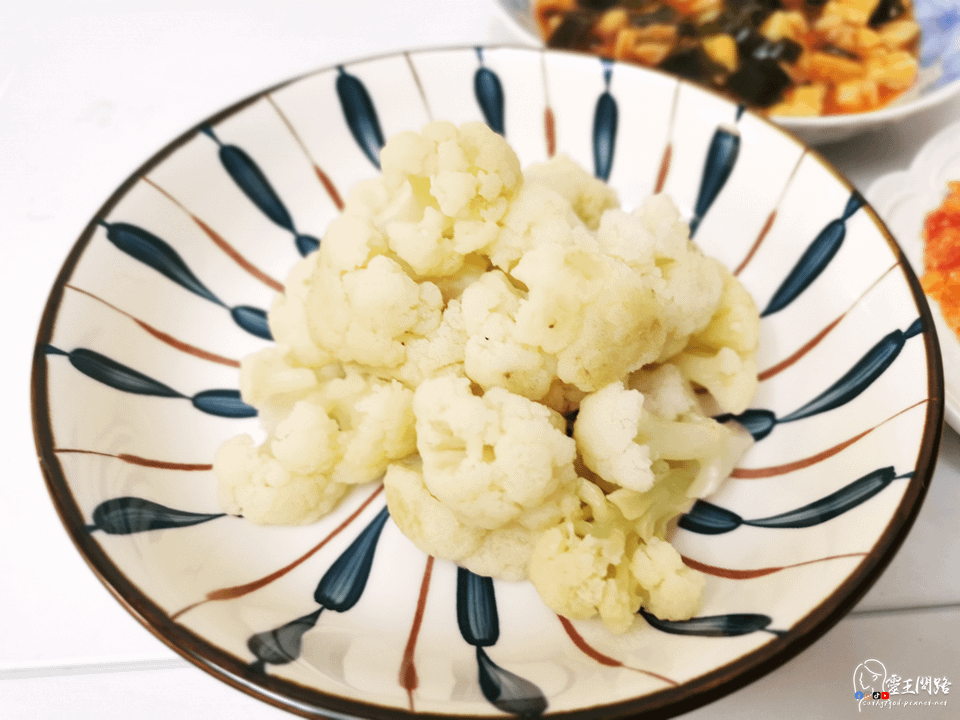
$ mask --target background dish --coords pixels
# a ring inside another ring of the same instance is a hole
[[[946,194],[948,181],[960,179],[960,122],[943,129],[925,144],[908,169],[888,174],[877,179],[867,191],[868,198],[900,243],[905,255],[918,274],[923,271],[923,226],[927,214],[939,206]],[[930,302],[943,358],[945,381],[945,417],[954,429],[960,431],[960,341],[944,320],[937,304]]]
[[[877,111],[852,115],[817,117],[813,118],[777,116],[773,118],[778,124],[794,133],[807,143],[820,144],[839,141],[864,132],[876,130],[942,104],[960,93],[960,9],[950,0],[914,0],[915,15],[923,30],[920,60],[921,69],[917,86],[893,104]],[[538,27],[533,15],[534,0],[495,0],[506,22],[520,35],[537,44],[542,44]]]
[[[939,433],[941,387],[936,347],[922,327],[930,318],[897,249],[856,193],[818,158],[771,125],[708,93],[658,74],[575,55],[504,48],[460,48],[382,57],[319,71],[243,101],[181,137],[126,182],[85,231],[59,277],[42,324],[35,363],[37,438],[51,490],[69,532],[95,570],[146,625],[194,662],[259,696],[301,710],[317,703],[338,712],[390,714],[380,706],[445,712],[451,677],[462,694],[455,711],[488,715],[497,710],[477,679],[478,671],[506,686],[509,670],[538,685],[552,710],[636,712],[656,706],[677,713],[737,688],[801,650],[841,616],[877,576],[909,528],[929,478]],[[456,571],[441,562],[431,566],[382,521],[373,491],[361,492],[326,524],[288,530],[258,528],[218,513],[206,463],[220,439],[254,423],[237,399],[235,358],[262,344],[256,321],[286,270],[335,213],[340,192],[375,171],[377,139],[432,117],[485,120],[503,129],[526,164],[558,148],[598,171],[604,167],[627,205],[661,185],[699,222],[698,241],[740,271],[768,316],[764,366],[773,371],[757,408],[781,408],[780,421],[760,412],[772,439],[757,444],[741,477],[712,500],[729,510],[722,533],[702,531],[718,513],[705,505],[688,517],[687,554],[709,570],[715,592],[699,621],[679,628],[649,620],[639,649],[577,624],[572,632],[516,586],[497,584],[501,631],[493,647],[461,630],[456,659],[446,654],[457,631]],[[382,534],[382,539],[370,577],[357,605],[340,614],[316,587],[356,538]],[[838,378],[878,352],[888,361],[868,382],[812,388],[790,377],[823,377],[824,363]],[[828,238],[837,251],[817,283],[803,252],[816,237]],[[843,441],[842,446],[800,448],[791,422],[804,416],[819,428],[818,442]],[[862,297],[833,292],[832,272],[863,288]],[[413,637],[419,686],[403,663]],[[608,670],[628,686],[597,686],[596,674]],[[767,198],[746,216],[738,197]],[[663,97],[657,117],[635,102]],[[595,124],[597,101],[618,111]],[[726,229],[734,216],[745,232],[732,242]],[[845,436],[853,422],[869,440]],[[841,315],[828,329],[821,324],[831,310]],[[843,461],[842,479],[823,469]],[[788,543],[755,542],[769,532]],[[759,497],[756,476],[772,491]],[[800,466],[770,470],[787,459]]]

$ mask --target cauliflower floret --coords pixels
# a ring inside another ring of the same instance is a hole
[[[334,362],[325,365],[304,367],[297,364],[294,350],[287,345],[275,345],[257,351],[241,359],[240,376],[240,392],[245,402],[258,408],[261,424],[269,433],[291,410],[294,403],[312,393],[329,380],[342,375],[342,365]]]
[[[541,348],[557,357],[557,378],[587,392],[596,390],[655,360],[661,352],[665,331],[660,318],[659,304],[653,289],[643,276],[633,271],[624,263],[584,247],[564,247],[546,243],[526,253],[510,274],[528,287],[528,296],[516,312],[516,338],[526,344]]]
[[[500,234],[499,222],[506,212],[512,197],[522,182],[519,160],[504,139],[482,123],[467,123],[458,129],[450,123],[436,122],[427,125],[421,133],[402,133],[387,143],[381,154],[384,188],[396,199],[378,211],[376,221],[388,238],[390,249],[421,277],[446,276],[457,272],[463,264],[465,256],[492,244]]]
[[[585,480],[580,483],[580,496],[584,503],[580,513],[541,534],[530,558],[528,569],[530,579],[547,605],[560,614],[570,618],[585,619],[597,616],[614,632],[624,632],[631,627],[641,606],[663,619],[677,620],[689,618],[698,610],[704,582],[702,574],[685,566],[678,552],[665,540],[657,536],[644,538],[626,522],[616,506],[595,484]]]
[[[275,343],[289,348],[290,364],[302,366],[319,366],[333,361],[333,355],[324,348],[317,345],[310,334],[307,319],[306,304],[316,268],[319,255],[314,251],[296,264],[287,279],[284,290],[275,297],[268,314],[268,324]]]
[[[679,259],[689,251],[689,225],[684,222],[676,205],[668,195],[661,193],[646,198],[632,214],[639,219],[646,229],[656,239],[655,255],[661,258]]]
[[[490,267],[487,257],[477,253],[472,253],[465,256],[463,264],[457,273],[445,276],[431,278],[432,282],[439,288],[445,302],[460,299],[465,290],[484,275]]]
[[[313,368],[296,365],[291,346],[273,345],[262,349],[242,358],[240,366],[240,386],[241,396],[246,403],[260,409],[261,419],[272,428],[278,417],[286,414],[294,402],[316,388],[318,384],[317,375]]]
[[[597,616],[614,632],[624,632],[632,625],[640,605],[640,598],[630,573],[627,549],[627,537],[621,529],[614,528],[604,535],[578,533],[573,522],[569,521],[543,532],[535,546],[528,565],[529,578],[546,604],[560,615],[575,619],[585,619]]]
[[[330,470],[339,457],[337,437],[339,427],[335,419],[329,417],[320,404],[305,399],[296,403],[287,417],[278,423],[266,448],[285,470],[298,475],[306,475],[324,473]]]
[[[756,360],[752,357],[745,358],[729,347],[722,347],[714,352],[693,349],[684,352],[674,358],[675,364],[687,378],[706,389],[717,403],[720,409],[726,412],[737,414],[746,410],[755,394],[758,383]]]
[[[559,153],[548,161],[531,165],[524,172],[525,182],[539,182],[558,193],[567,200],[582,223],[592,230],[597,230],[604,213],[611,209],[619,207],[619,201],[615,191],[606,183],[590,174],[567,155],[563,153]]]
[[[626,390],[622,382],[618,381],[585,397],[581,403],[574,427],[574,436],[584,464],[607,481],[638,492],[648,490],[655,480],[651,467],[651,447],[637,442],[644,401],[643,395],[638,390]]]
[[[349,489],[349,485],[333,482],[317,482],[316,478],[291,472],[280,461],[261,449],[254,448],[253,439],[248,435],[241,435],[224,442],[215,453],[213,467],[219,481],[218,492],[219,503],[225,512],[241,515],[249,521],[260,524],[298,525],[311,523],[327,514]]]
[[[462,297],[464,324],[468,337],[464,350],[464,368],[467,376],[485,389],[500,387],[533,400],[539,400],[548,392],[556,373],[556,359],[535,347],[516,341],[516,314],[525,294],[513,286],[503,272],[496,270],[486,273],[465,290]]]
[[[733,465],[747,447],[735,424],[722,424],[705,415],[684,389],[678,371],[674,368],[647,373],[644,384],[653,401],[651,410],[646,408],[644,395],[636,389],[628,389],[619,381],[587,396],[581,403],[574,427],[574,437],[583,462],[587,467],[605,480],[637,493],[647,492],[657,480],[653,467],[655,461],[666,461],[669,466],[682,468],[689,473],[690,484],[686,491],[689,498],[710,494],[732,470]],[[653,408],[667,412],[662,415],[652,412]]]
[[[623,261],[638,272],[660,274],[655,264],[656,257],[657,241],[644,222],[634,214],[618,209],[611,209],[603,214],[596,232],[596,241],[605,254]]]
[[[640,584],[642,605],[657,618],[665,620],[682,620],[690,618],[698,611],[705,581],[702,573],[686,566],[677,550],[664,540],[654,537],[638,547],[630,561],[630,570]]]
[[[737,414],[746,410],[755,394],[758,386],[756,355],[759,336],[759,316],[755,305],[747,290],[725,269],[721,269],[724,280],[723,291],[716,311],[707,325],[693,335],[687,348],[673,360],[686,378],[706,389],[722,411]]]
[[[644,407],[653,414],[667,420],[674,420],[692,413],[703,414],[695,394],[691,388],[688,380],[684,378],[676,366],[668,362],[660,365],[642,369],[630,375],[626,384],[633,389],[639,390],[644,395]]]
[[[395,221],[389,224],[387,231],[390,238],[391,249],[401,258],[420,276],[445,276],[455,274],[463,264],[465,253],[456,253],[452,233],[445,228],[445,217],[440,211],[428,205],[422,212],[422,217],[417,221]]]
[[[241,513],[253,522],[271,524],[298,524],[315,520],[330,510],[351,485],[368,482],[381,476],[391,461],[408,456],[415,451],[416,443],[412,405],[413,392],[396,381],[389,382],[365,376],[354,369],[347,369],[346,374],[328,379],[307,397],[294,403],[288,415],[278,422],[262,445],[257,449],[248,434],[220,446],[214,462],[214,471],[220,482],[220,502],[231,512]],[[298,515],[296,509],[299,502],[302,506]]]
[[[503,227],[500,236],[485,249],[493,265],[509,273],[526,252],[544,243],[551,243],[563,246],[572,245],[574,228],[583,227],[583,223],[576,214],[567,199],[543,183],[525,182],[511,204],[502,223]]]
[[[663,321],[668,330],[668,335],[658,360],[665,361],[687,346],[691,336],[709,324],[720,300],[724,284],[724,267],[717,261],[703,255],[693,246],[688,243],[689,251],[680,259],[669,262],[659,262],[665,283],[658,290],[658,296],[661,300]]]
[[[390,465],[384,477],[384,486],[388,506],[391,517],[406,537],[416,544],[419,549],[431,556],[442,557],[460,564],[476,551],[488,531],[483,528],[462,524],[448,507],[431,494],[425,485],[421,467],[399,462]]]
[[[427,335],[439,326],[444,302],[439,289],[430,282],[418,283],[409,277],[397,262],[383,255],[374,256],[365,267],[353,271],[341,272],[328,267],[323,259],[323,246],[320,247],[321,258],[307,302],[307,318],[312,336],[319,345],[326,348],[342,362],[356,362],[371,366],[396,367],[406,360],[405,341]]]
[[[421,468],[412,463],[393,463],[384,477],[384,486],[391,517],[407,538],[425,553],[453,561],[479,575],[492,576],[508,580],[521,580],[526,578],[526,568],[539,532],[512,521],[496,529],[486,529],[462,523],[447,506],[430,493],[425,484]]]
[[[564,433],[565,421],[549,408],[499,388],[493,388],[481,397],[472,394],[469,380],[462,377],[443,376],[423,382],[415,391],[413,405],[416,418],[417,448],[422,459],[426,487],[465,524],[491,530],[512,521],[522,521],[524,513],[535,513],[559,487],[571,487],[577,478],[572,464],[576,453],[575,442]]]
[[[396,381],[388,382],[363,376],[356,371],[348,371],[347,376],[341,380],[331,381],[320,398],[328,414],[335,418],[340,429],[337,439],[342,460],[332,471],[334,479],[346,483],[362,483],[375,479],[384,472],[389,461],[405,457],[414,452],[416,444],[412,404],[413,392]]]
[[[381,377],[398,379],[413,390],[425,380],[443,374],[463,375],[465,348],[468,338],[464,325],[463,315],[460,301],[451,299],[443,313],[441,322],[437,329],[426,336],[414,338],[405,342],[406,360],[402,365],[396,368],[379,368],[374,373]]]
[[[365,267],[373,257],[387,253],[387,240],[371,220],[367,217],[344,212],[330,223],[323,238],[322,249],[319,254],[311,254],[323,258],[324,265],[338,272],[353,271]]]
[[[724,279],[723,291],[716,311],[708,325],[696,334],[696,341],[712,348],[729,347],[739,354],[748,356],[756,353],[759,341],[759,315],[753,299],[741,283],[726,269],[726,268],[719,266]]]

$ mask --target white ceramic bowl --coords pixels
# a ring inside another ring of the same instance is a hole
[[[842,140],[869,131],[878,129],[939,105],[960,93],[960,7],[951,0],[914,0],[914,12],[923,32],[920,53],[920,76],[915,87],[895,103],[874,112],[838,116],[810,117],[773,116],[773,120],[809,144],[823,144]],[[527,41],[538,45],[542,44],[539,29],[533,15],[534,0],[496,0],[495,4],[506,23],[521,37]]]
[[[34,419],[39,456],[56,508],[81,554],[116,597],[157,636],[209,673],[266,701],[304,715],[393,718],[414,712],[447,717],[560,714],[565,718],[682,713],[734,690],[795,656],[836,622],[877,578],[909,530],[932,474],[942,421],[943,379],[929,310],[898,247],[861,197],[823,160],[777,127],[708,92],[663,74],[575,54],[526,48],[492,47],[425,50],[349,62],[304,75],[254,95],[183,134],[136,171],[97,212],[63,265],[42,320],[34,360]],[[696,242],[734,269],[761,309],[760,388],[753,408],[739,418],[758,439],[727,484],[684,516],[672,540],[690,564],[707,574],[704,605],[690,622],[664,622],[644,612],[634,631],[614,637],[595,621],[567,622],[548,611],[527,582],[486,582],[423,555],[391,524],[379,484],[360,487],[328,518],[303,528],[263,527],[220,512],[210,463],[218,444],[240,432],[259,433],[257,417],[239,399],[237,359],[265,345],[263,315],[288,271],[322,237],[348,187],[375,174],[382,139],[432,120],[485,120],[506,135],[525,165],[562,151],[611,182],[628,208],[658,189],[670,194],[688,218],[697,218]]]

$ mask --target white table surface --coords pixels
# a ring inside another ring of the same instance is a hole
[[[292,716],[228,687],[180,658],[129,616],[90,572],[61,527],[48,496],[36,458],[29,407],[30,364],[40,315],[50,286],[69,249],[97,208],[134,169],[183,130],[240,98],[290,76],[343,60],[413,47],[522,41],[502,22],[491,0],[350,0],[35,0],[31,3],[3,0],[0,8],[0,366],[5,407],[0,419],[4,464],[0,482],[0,718],[97,720],[222,718],[277,719]],[[853,611],[808,650],[752,685],[684,716],[688,720],[762,718],[863,718],[852,697],[852,671],[864,660],[876,657],[905,677],[944,677],[954,684],[948,696],[905,696],[911,699],[948,700],[947,707],[891,707],[886,716],[918,718],[960,717],[960,492],[960,437],[945,427],[939,460],[928,496],[911,534],[885,573]],[[960,101],[879,133],[819,149],[863,192],[878,175],[906,167],[924,141],[960,114]]]

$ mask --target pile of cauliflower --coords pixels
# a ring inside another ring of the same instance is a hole
[[[662,619],[686,619],[698,610],[704,580],[665,539],[670,522],[728,475],[748,443],[734,425],[715,422],[702,408],[733,413],[745,410],[756,389],[757,308],[745,290],[719,262],[701,254],[670,198],[654,195],[635,212],[623,212],[613,191],[563,155],[523,171],[508,142],[484,125],[437,123],[393,137],[381,151],[382,176],[355,186],[341,215],[331,223],[319,249],[296,266],[268,314],[275,344],[244,359],[241,369],[241,396],[258,409],[268,437],[258,447],[248,434],[228,440],[217,452],[214,465],[222,508],[256,523],[303,524],[324,516],[356,485],[382,479],[393,522],[425,553],[452,561],[478,574],[532,582],[551,609],[568,618],[598,617],[615,632],[628,630],[641,606]]]

